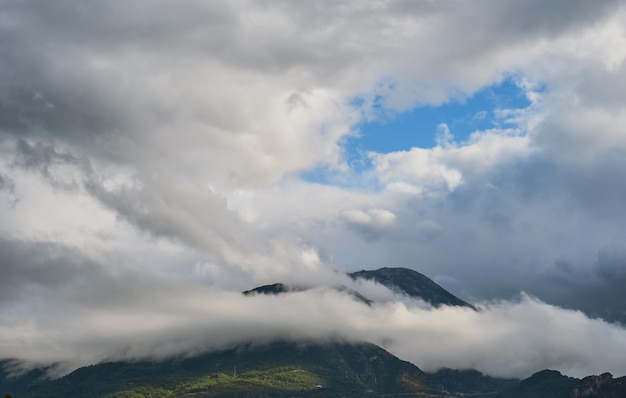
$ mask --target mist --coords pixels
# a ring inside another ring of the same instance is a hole
[[[380,345],[400,358],[411,362],[427,372],[443,367],[462,369],[474,368],[492,376],[524,378],[539,370],[557,369],[568,375],[579,377],[606,372],[621,375],[626,374],[622,353],[626,346],[626,328],[598,319],[591,319],[579,311],[567,310],[546,304],[528,295],[522,295],[515,301],[477,303],[478,311],[463,307],[433,307],[422,301],[403,296],[373,282],[354,281],[350,287],[377,298],[377,303],[369,306],[340,291],[323,286],[288,294],[245,296],[238,292],[212,289],[196,285],[174,286],[161,280],[162,285],[143,291],[142,303],[131,306],[75,303],[40,308],[36,318],[46,320],[35,324],[24,315],[14,314],[0,330],[0,351],[6,356],[41,364],[57,363],[57,376],[81,366],[108,360],[163,359],[178,356],[192,356],[245,343],[263,344],[278,340],[312,342],[365,341]],[[346,282],[350,278],[339,277],[336,282]],[[30,313],[39,309],[30,308]]]

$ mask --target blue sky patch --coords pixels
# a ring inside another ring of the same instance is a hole
[[[530,104],[524,92],[510,77],[497,85],[489,86],[477,92],[471,97],[461,100],[454,100],[439,106],[421,106],[407,112],[384,116],[383,118],[356,126],[359,136],[349,138],[344,145],[348,161],[360,158],[359,154],[371,151],[381,153],[387,153],[396,151],[407,150],[413,147],[431,148],[436,145],[437,126],[442,123],[447,124],[456,141],[465,141],[473,131],[488,129],[494,127],[494,111],[498,109],[527,108]],[[355,165],[358,169],[363,166]]]
[[[373,109],[383,116],[376,120],[355,126],[360,135],[347,138],[343,146],[345,158],[355,177],[372,168],[368,152],[386,153],[405,150],[409,150],[413,147],[430,148],[436,145],[438,126],[443,123],[447,125],[456,142],[466,141],[472,132],[498,127],[511,127],[502,125],[502,120],[496,119],[495,111],[499,109],[522,109],[531,105],[523,90],[516,84],[513,78],[508,78],[497,84],[484,88],[468,98],[451,100],[450,102],[436,106],[421,106],[407,112],[390,114],[383,109],[381,105],[383,98],[376,98],[373,103]],[[301,173],[299,177],[310,182],[347,187],[360,184],[340,173],[331,171],[324,165]],[[363,106],[365,101],[356,97],[353,102],[355,107]]]

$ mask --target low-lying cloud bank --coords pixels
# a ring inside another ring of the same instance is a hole
[[[200,286],[160,281],[141,293],[144,298],[127,307],[122,303],[29,303],[28,313],[37,312],[35,319],[23,316],[17,307],[0,328],[0,352],[5,356],[37,362],[63,362],[62,372],[105,359],[124,360],[143,358],[164,358],[177,355],[192,355],[245,342],[266,342],[277,339],[370,341],[428,371],[443,367],[477,369],[493,376],[524,377],[544,368],[558,369],[566,374],[578,377],[608,371],[616,375],[626,374],[623,354],[626,350],[626,329],[599,319],[591,319],[581,313],[552,306],[524,294],[516,301],[506,301],[478,304],[479,310],[453,307],[432,308],[423,302],[400,296],[375,283],[355,282],[352,286],[374,295],[381,301],[370,307],[341,292],[326,287],[276,296],[244,296],[238,292],[217,290]]]

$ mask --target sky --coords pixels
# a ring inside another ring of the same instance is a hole
[[[626,364],[615,354],[626,350],[626,15],[624,0],[482,0],[252,1],[151,0],[126,2],[67,0],[51,2],[0,0],[0,355],[44,363],[61,361],[65,371],[106,358],[134,358],[196,352],[252,339],[341,337],[375,342],[424,369],[473,367],[493,375],[524,377],[546,367],[578,376],[608,371],[625,376]],[[434,309],[374,285],[359,287],[383,298],[379,306],[367,307],[325,287],[351,283],[341,273],[385,266],[414,268],[483,310]],[[242,298],[238,292],[275,281],[317,288],[283,298]]]

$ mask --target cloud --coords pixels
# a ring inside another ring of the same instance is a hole
[[[0,189],[8,190],[12,190],[13,188],[13,183],[11,179],[5,176],[0,175]]]
[[[379,182],[388,189],[415,195],[433,195],[446,194],[454,190],[463,182],[464,174],[473,173],[480,173],[491,169],[499,163],[512,157],[521,157],[528,156],[532,151],[528,144],[528,139],[517,131],[497,130],[477,132],[472,135],[469,142],[464,144],[455,143],[447,127],[443,125],[443,134],[437,146],[429,149],[414,147],[407,151],[401,151],[384,154],[372,153],[371,156]]]
[[[540,294],[555,304],[571,308],[578,308],[593,316],[624,324],[626,312],[620,301],[623,294],[622,287],[626,280],[624,273],[626,269],[626,256],[623,245],[603,246],[598,252],[596,258],[592,263],[592,267],[582,267],[571,260],[563,258],[555,261],[552,267],[547,271],[545,275],[549,283],[537,286],[535,290],[536,294]]]
[[[442,233],[442,227],[436,221],[430,220],[424,220],[418,224],[418,226],[424,236],[431,238],[438,236]]]
[[[348,226],[348,227],[357,231],[365,236],[369,239],[374,239],[379,238],[396,223],[396,217],[394,213],[384,209],[369,209],[365,211],[358,209],[352,209],[348,210],[345,210],[340,213],[340,217]]]
[[[435,309],[413,300],[401,301],[389,291],[383,295],[396,298],[369,307],[345,293],[323,288],[277,296],[246,297],[239,293],[214,290],[195,284],[186,285],[184,290],[171,281],[127,279],[120,276],[105,284],[112,289],[115,283],[123,283],[115,290],[125,296],[137,294],[129,308],[122,298],[114,303],[95,300],[63,302],[63,307],[46,308],[47,315],[39,314],[36,324],[22,312],[5,315],[9,321],[0,330],[1,352],[33,361],[64,361],[60,369],[67,370],[105,358],[116,360],[146,358],[164,358],[174,355],[191,355],[243,342],[267,342],[277,339],[330,341],[337,339],[352,341],[364,340],[384,345],[388,350],[426,370],[434,370],[440,367],[475,368],[492,375],[506,377],[526,377],[540,369],[557,368],[571,375],[578,376],[607,371],[620,375],[626,373],[621,355],[626,344],[626,330],[600,320],[589,319],[579,312],[559,309],[524,295],[518,302],[483,303],[478,311],[453,307]],[[59,311],[69,311],[73,316],[66,319]]]
[[[0,244],[2,248],[1,341],[9,342],[0,352],[17,356],[19,347],[33,359],[61,359],[83,364],[126,348],[131,355],[165,354],[193,348],[195,333],[209,328],[246,338],[245,326],[264,325],[267,338],[278,331],[259,318],[270,303],[295,313],[286,303],[268,298],[246,301],[235,294],[210,290],[250,288],[252,284],[283,282],[327,283],[337,278],[334,271],[407,265],[453,283],[459,295],[482,300],[510,298],[525,290],[547,302],[624,323],[622,278],[626,192],[624,96],[626,9],[621,1],[589,1],[361,2],[185,2],[154,1],[123,6],[70,0],[57,2],[15,2],[0,5]],[[386,298],[384,309],[363,309],[337,293],[318,291],[295,297],[311,310],[311,322],[295,317],[317,334],[347,333],[377,342],[392,341],[389,349],[409,353],[420,366],[476,366],[490,372],[521,375],[543,365],[577,373],[611,370],[623,374],[608,346],[622,347],[621,328],[531,299],[488,305],[478,314],[431,311],[403,304],[370,286],[371,293]],[[367,154],[371,169],[351,170],[345,140],[358,138],[359,124],[422,106],[458,103],[508,78],[527,95],[531,106],[524,109],[493,109],[493,127],[456,142],[444,119],[437,146]],[[547,322],[556,337],[576,329],[571,341],[560,342],[529,329],[531,324]],[[406,343],[421,327],[441,354]],[[333,300],[363,318],[348,318],[327,308]],[[492,351],[471,332],[477,330],[500,345]],[[605,356],[605,367],[583,348],[582,340]],[[323,184],[305,177],[312,169],[331,177]],[[367,324],[378,316],[379,325],[397,325],[398,334]],[[296,335],[304,331],[281,318],[277,324]],[[418,313],[438,328],[443,340],[417,318]],[[449,345],[464,354],[456,360],[443,349]],[[503,350],[505,339],[521,342],[510,351]],[[176,341],[159,353],[157,342]],[[328,327],[314,301],[328,312]],[[127,311],[116,304],[119,297],[126,299]]]
[[[626,373],[620,354],[626,346],[626,329],[598,319],[590,319],[580,312],[551,306],[524,294],[518,301],[504,301],[479,304],[479,311],[453,307],[433,308],[425,303],[409,299],[371,281],[354,281],[337,274],[317,282],[346,285],[378,301],[373,307],[368,307],[347,294],[323,287],[288,295],[247,297],[238,292],[207,286],[194,280],[174,278],[169,275],[147,274],[122,268],[117,264],[104,265],[77,250],[57,244],[36,244],[5,239],[0,242],[2,264],[0,348],[4,357],[17,357],[38,363],[62,362],[56,371],[63,372],[107,358],[113,360],[148,358],[164,358],[174,355],[191,355],[243,342],[267,342],[275,339],[372,341],[428,371],[441,367],[466,368],[471,367],[496,376],[525,377],[542,368],[555,368],[574,376],[610,371],[617,375]],[[613,258],[621,258],[618,249],[609,249],[601,255],[600,273],[617,268]]]

